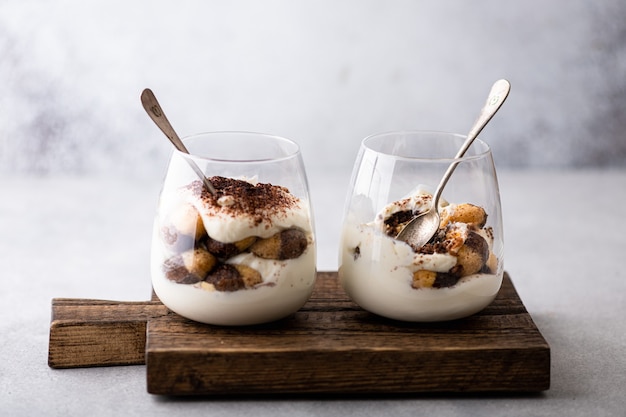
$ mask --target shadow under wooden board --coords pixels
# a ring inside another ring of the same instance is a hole
[[[367,394],[536,392],[549,389],[550,380],[550,348],[528,314],[507,273],[496,299],[483,311],[465,319],[438,323],[408,323],[385,319],[364,311],[351,301],[338,284],[336,272],[319,272],[313,296],[301,310],[285,319],[264,325],[241,327],[220,327],[191,322],[169,311],[156,297],[147,302],[125,302],[73,299],[53,299],[48,362],[51,368],[61,368],[146,364],[147,390],[151,394],[178,395],[326,394]]]

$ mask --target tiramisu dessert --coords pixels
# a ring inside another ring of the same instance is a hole
[[[452,204],[440,200],[440,226],[434,237],[422,247],[412,247],[408,244],[395,238],[405,225],[419,213],[429,209],[433,195],[420,188],[407,197],[386,206],[369,224],[356,224],[347,219],[343,230],[339,276],[341,284],[354,301],[366,310],[394,319],[410,321],[436,321],[456,319],[470,315],[481,310],[492,301],[499,289],[502,278],[501,254],[494,253],[494,235],[492,227],[487,224],[488,215],[482,207],[468,203]]]
[[[315,251],[310,214],[307,202],[294,196],[284,187],[251,181],[216,176],[209,178],[217,193],[211,194],[199,180],[174,190],[167,190],[168,195],[162,195],[154,231],[152,263],[153,288],[162,302],[173,311],[194,321],[222,325],[251,325],[280,319],[298,310],[309,299],[315,280]]]

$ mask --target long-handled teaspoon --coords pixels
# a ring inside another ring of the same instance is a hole
[[[153,93],[150,89],[144,89],[141,95],[141,101],[144,108],[148,115],[159,128],[167,137],[177,150],[189,154],[189,152],[173,128],[162,109]],[[204,174],[194,161],[190,159],[186,159],[190,166],[202,181],[204,185],[211,194],[216,195],[215,189],[208,178]]]
[[[439,228],[440,220],[438,203],[444,188],[455,169],[460,162],[459,160],[469,148],[478,135],[499,109],[506,99],[510,90],[510,83],[506,80],[502,79],[495,82],[491,89],[486,102],[472,128],[468,134],[466,139],[442,178],[433,196],[430,208],[425,212],[420,214],[411,220],[400,232],[396,238],[407,243],[414,248],[422,247],[425,244],[432,238]]]

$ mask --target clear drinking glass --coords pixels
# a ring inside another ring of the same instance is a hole
[[[461,160],[444,190],[440,202],[442,221],[435,238],[421,248],[414,249],[407,243],[394,239],[402,226],[418,213],[428,208],[436,187],[464,140],[466,136],[441,132],[408,131],[379,134],[363,139],[352,176],[351,189],[346,204],[339,256],[339,280],[348,295],[365,310],[389,318],[407,321],[441,321],[462,318],[478,312],[492,302],[500,288],[503,275],[503,238],[500,197],[495,169],[490,149],[487,144],[477,139]]]
[[[249,325],[273,321],[289,315],[304,305],[313,290],[316,274],[316,252],[313,222],[306,175],[298,145],[287,139],[263,134],[243,132],[214,132],[192,136],[183,140],[190,154],[174,151],[170,159],[159,200],[152,241],[151,262],[152,285],[159,298],[168,308],[184,317],[204,323],[220,325]],[[196,164],[216,189],[215,195],[209,192],[189,162]]]

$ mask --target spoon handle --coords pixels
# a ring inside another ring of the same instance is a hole
[[[150,117],[157,126],[170,140],[175,147],[180,151],[185,153],[189,153],[187,149],[173,128],[162,109],[153,92],[149,89],[144,89],[141,95],[141,101],[144,108]]]
[[[491,89],[485,104],[478,117],[467,136],[467,140],[466,141],[455,157],[455,159],[463,156],[473,141],[497,112],[508,96],[510,89],[510,84],[506,79],[501,79],[494,83]]]
[[[432,202],[432,206],[435,210],[441,196],[442,192],[450,177],[460,162],[458,159],[462,157],[466,152],[479,134],[499,109],[507,98],[510,90],[510,83],[504,79],[500,79],[493,84],[485,104],[481,110],[479,115],[468,134],[465,141],[455,156],[455,160],[449,166],[436,189]]]
[[[189,154],[189,152],[167,118],[156,98],[152,91],[149,89],[144,89],[141,95],[141,101],[144,108],[148,115],[159,128],[168,138],[178,151]],[[202,181],[207,190],[215,196],[216,195],[216,191],[212,184],[195,162],[190,159],[186,159],[189,165]]]

